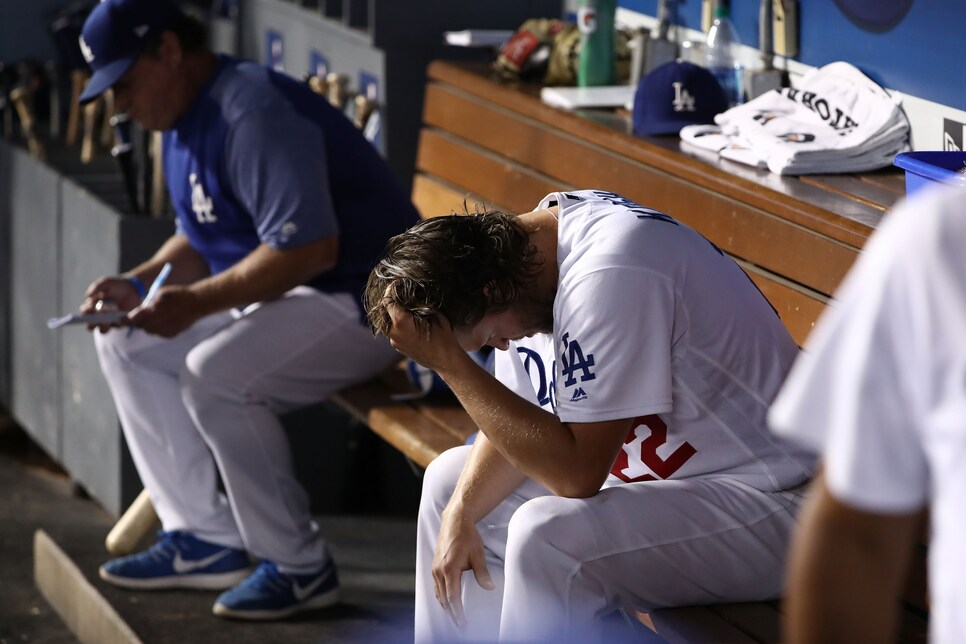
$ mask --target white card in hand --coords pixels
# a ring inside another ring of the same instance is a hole
[[[99,312],[84,314],[72,314],[57,318],[48,318],[47,325],[49,329],[55,329],[68,324],[91,324],[96,325],[116,323],[125,317],[128,312],[122,311],[101,311]]]

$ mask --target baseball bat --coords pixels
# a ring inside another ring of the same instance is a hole
[[[151,203],[150,214],[156,218],[161,218],[164,213],[164,209],[166,189],[164,178],[162,144],[162,133],[159,131],[153,131],[150,138],[152,165],[151,196]]]
[[[14,104],[19,117],[22,131],[27,142],[28,148],[32,155],[41,160],[45,159],[45,150],[43,145],[34,132],[34,120],[32,108],[29,102],[31,92],[27,88],[21,87],[17,87],[10,92],[10,99]]]
[[[348,101],[348,75],[333,72],[328,74],[326,78],[327,86],[327,97],[330,103],[340,111],[344,109]]]
[[[328,88],[328,83],[326,79],[320,76],[314,75],[308,76],[307,82],[310,89],[321,96],[327,98],[329,89]]]
[[[123,556],[137,551],[140,545],[145,541],[147,536],[158,529],[160,525],[147,490],[143,490],[132,503],[109,532],[105,540],[105,547],[112,556]]]
[[[81,107],[79,103],[79,98],[87,81],[89,75],[86,71],[80,70],[72,70],[70,73],[71,95],[65,139],[66,144],[72,146],[76,144],[80,127],[80,113]]]
[[[101,99],[98,98],[91,101],[84,106],[83,134],[80,155],[80,159],[82,163],[87,164],[91,162],[95,156],[96,140],[95,131],[96,123],[101,111]]]
[[[103,103],[103,119],[101,123],[100,135],[99,139],[100,147],[108,150],[112,147],[115,137],[115,132],[111,120],[113,114],[114,116],[114,101],[113,92],[109,87],[101,96]]]
[[[371,114],[376,108],[378,104],[376,101],[371,99],[359,93],[354,99],[355,105],[355,109],[353,117],[353,123],[359,130],[364,130]]]
[[[111,150],[111,154],[115,159],[121,171],[129,202],[129,206],[132,213],[137,214],[141,213],[137,192],[137,180],[134,166],[133,153],[133,146],[131,140],[131,122],[127,114],[121,113],[111,117],[109,121],[114,133],[115,144]]]

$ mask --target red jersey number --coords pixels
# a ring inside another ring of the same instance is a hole
[[[635,418],[610,473],[626,482],[634,482],[669,478],[697,452],[688,442],[684,442],[666,458],[659,456],[656,450],[667,442],[667,426],[658,415],[649,415]]]

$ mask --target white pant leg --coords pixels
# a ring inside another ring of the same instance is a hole
[[[179,379],[186,355],[197,343],[232,322],[231,316],[226,313],[206,317],[175,338],[167,339],[137,331],[130,335],[123,329],[116,329],[104,334],[94,332],[94,339],[101,367],[110,388],[132,458],[165,530],[190,530],[202,539],[241,549],[242,542],[226,499],[217,489],[217,472],[208,448],[182,403]]]
[[[515,513],[510,525],[506,556],[506,585],[499,638],[509,641],[600,641],[599,618],[622,605],[642,609],[735,601],[755,601],[776,598],[780,592],[787,545],[799,496],[794,493],[765,493],[728,479],[694,479],[678,481],[655,481],[613,486],[588,499],[570,499],[551,496],[531,500]]]
[[[371,377],[399,358],[385,338],[376,338],[360,321],[360,311],[351,295],[323,293],[300,286],[279,299],[249,308],[239,319],[196,346],[188,355],[182,378],[182,396],[188,410],[211,449],[219,468],[245,547],[255,556],[273,561],[285,572],[306,573],[318,569],[326,549],[310,514],[308,496],[295,478],[289,444],[278,417],[280,413],[324,399],[338,390]]]
[[[507,539],[507,530],[514,512],[525,502],[538,496],[551,494],[547,489],[533,481],[528,480],[495,509],[476,524],[484,544],[488,569],[495,585],[494,590],[485,590],[477,583],[472,571],[465,571],[461,580],[462,590],[461,594],[467,626],[465,630],[460,630],[442,608],[435,597],[432,564],[435,546],[441,523],[441,514],[448,503],[470,451],[470,445],[448,450],[435,459],[425,472],[418,518],[417,537],[415,616],[414,638],[416,642],[492,642],[498,639],[504,590],[504,555]]]

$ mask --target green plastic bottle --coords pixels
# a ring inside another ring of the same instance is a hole
[[[611,85],[615,84],[615,32],[614,21],[616,10],[616,0],[580,0],[577,15],[578,25],[581,35],[581,43],[578,60],[577,77],[577,86],[588,86]]]

